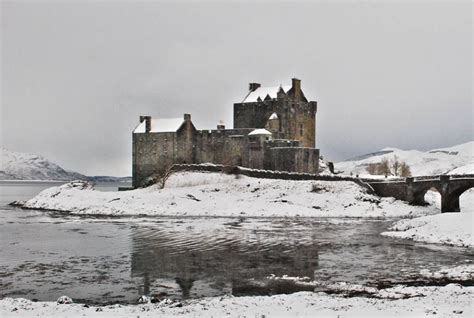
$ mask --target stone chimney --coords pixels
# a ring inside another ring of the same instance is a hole
[[[225,126],[222,120],[221,119],[217,125],[217,129],[220,130],[225,130]]]
[[[261,84],[259,83],[249,83],[249,91],[252,92],[259,88],[260,86],[261,88]]]
[[[191,119],[191,115],[189,114],[184,114],[183,119],[186,121],[190,121]]]
[[[151,116],[140,116],[139,121],[140,119],[140,123],[143,123],[141,122],[145,121],[145,132],[148,133],[151,131]]]
[[[292,78],[292,88],[294,95],[295,100],[297,101],[301,100],[301,80],[294,78]]]

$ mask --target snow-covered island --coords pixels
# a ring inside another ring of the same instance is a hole
[[[162,190],[158,186],[119,192],[103,192],[95,190],[91,184],[83,181],[78,181],[47,189],[21,205],[25,208],[61,211],[73,214],[90,215],[127,216],[133,215],[164,216],[240,217],[397,217],[418,216],[437,213],[432,207],[411,206],[391,198],[382,198],[369,194],[366,189],[351,181],[293,181],[273,179],[262,179],[231,175],[223,173],[193,172],[178,172],[171,175]]]

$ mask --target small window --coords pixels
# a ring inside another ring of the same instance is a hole
[[[304,132],[304,128],[303,124],[300,124],[300,135],[303,136]]]

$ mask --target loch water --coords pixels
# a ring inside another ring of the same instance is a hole
[[[39,182],[0,182],[0,297],[19,297],[52,301],[65,294],[79,302],[94,303],[133,303],[142,294],[155,294],[176,299],[205,297],[229,294],[240,295],[255,294],[254,284],[267,280],[271,275],[301,277],[324,282],[343,281],[360,284],[373,283],[382,280],[400,281],[418,275],[422,269],[435,271],[447,266],[453,266],[474,261],[474,251],[468,249],[412,242],[380,236],[394,220],[335,218],[201,218],[125,217],[119,218],[103,217],[97,218],[73,216],[59,213],[20,209],[8,206],[9,202],[31,198],[42,190],[59,183]],[[100,191],[116,191],[118,184],[97,184]]]

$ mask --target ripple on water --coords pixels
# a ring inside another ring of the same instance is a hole
[[[187,219],[163,218],[94,219],[69,217],[59,218],[39,211],[1,210],[4,221],[0,225],[0,295],[53,300],[63,294],[88,301],[111,301],[132,302],[143,293],[163,293],[176,298],[222,295],[226,293],[255,292],[248,283],[262,281],[272,274],[307,277],[324,281],[345,281],[360,283],[382,279],[398,279],[416,274],[422,269],[436,270],[442,267],[474,260],[473,250],[430,245],[396,240],[378,235],[391,223],[383,220],[319,219],[261,219],[191,218]]]

